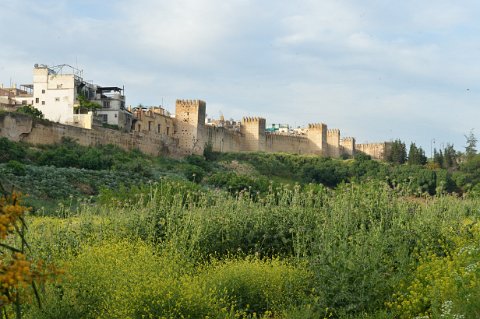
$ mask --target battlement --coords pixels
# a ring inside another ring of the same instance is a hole
[[[250,123],[257,122],[261,125],[265,125],[266,121],[266,119],[259,117],[243,117],[242,120],[243,123]]]
[[[330,136],[336,136],[338,135],[339,137],[340,133],[340,130],[338,129],[328,129],[327,131],[327,135]]]
[[[206,102],[202,100],[195,100],[181,99],[177,99],[176,102],[176,107],[188,107],[197,106],[197,107],[201,106],[205,107],[206,106]]]
[[[323,123],[310,123],[312,124],[308,124],[308,128],[311,129],[322,129],[327,127],[327,125]]]
[[[341,139],[341,142],[348,143],[354,142],[355,140],[355,138],[353,137],[345,137]]]

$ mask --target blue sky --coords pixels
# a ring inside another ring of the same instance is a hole
[[[218,118],[221,112],[227,118],[239,119],[243,116],[263,116],[270,123],[287,123],[298,126],[313,122],[324,122],[331,128],[339,128],[344,136],[355,136],[358,142],[378,142],[399,138],[408,143],[413,141],[422,146],[429,156],[433,138],[438,148],[452,142],[458,150],[464,150],[465,136],[472,128],[479,137],[480,59],[480,1],[392,1],[369,0],[363,1],[333,0],[265,1],[243,0],[140,0],[134,1],[52,0],[1,0],[0,27],[4,32],[0,55],[0,83],[31,83],[33,63],[53,65],[68,64],[84,69],[84,77],[101,85],[125,86],[128,104],[158,105],[162,103],[172,112],[176,98],[196,98],[206,100],[208,116]]]

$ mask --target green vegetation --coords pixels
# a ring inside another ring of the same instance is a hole
[[[31,105],[26,105],[19,107],[17,110],[17,112],[29,115],[33,117],[34,118],[43,119],[44,117],[44,116],[42,112]]]
[[[97,109],[101,108],[101,105],[96,102],[90,101],[87,97],[84,92],[78,92],[77,94],[77,98],[78,104],[77,109],[79,113],[83,113],[96,110]]]
[[[22,314],[24,318],[353,318],[475,318],[479,317],[480,249],[480,155],[474,154],[469,158],[456,154],[455,166],[445,169],[430,162],[423,165],[413,160],[404,164],[381,163],[359,153],[354,159],[339,160],[300,155],[251,153],[233,154],[218,154],[208,150],[205,156],[190,156],[182,160],[149,157],[136,151],[126,152],[112,146],[82,147],[70,140],[49,147],[34,147],[0,139],[0,181],[8,188],[13,187],[27,194],[34,211],[26,218],[29,225],[25,240],[31,245],[31,258],[51,264],[64,271],[56,281],[46,281],[39,287],[42,307],[36,306],[31,290],[20,291],[23,302]],[[422,155],[424,151],[412,144],[409,154]]]

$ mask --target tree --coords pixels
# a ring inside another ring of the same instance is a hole
[[[399,139],[398,139],[393,142],[392,143],[390,148],[387,152],[386,157],[386,161],[393,163],[400,164],[402,164],[406,162],[407,158],[406,148],[405,143],[404,143]]]
[[[456,168],[457,166],[457,153],[454,148],[455,147],[451,144],[447,144],[446,148],[444,149],[443,156],[443,168],[449,169],[450,168]]]
[[[444,158],[442,150],[436,151],[438,150],[434,149],[434,153],[433,158],[434,163],[436,163],[440,168],[443,167]]]
[[[467,160],[472,158],[473,157],[477,154],[476,146],[478,141],[473,132],[473,129],[472,129],[467,137],[467,135],[464,135],[466,139],[465,156],[466,154]]]
[[[42,112],[31,105],[24,105],[17,109],[18,114],[19,113],[21,113],[29,115],[35,118],[42,119],[44,118],[44,116]]]
[[[101,108],[100,104],[97,103],[89,100],[88,99],[85,94],[84,95],[81,91],[77,96],[78,104],[77,108],[79,112],[80,113],[84,112],[93,111],[99,108]]]
[[[424,151],[421,147],[417,147],[414,142],[410,144],[410,145],[408,157],[408,164],[411,165],[425,165],[427,161],[427,158]]]

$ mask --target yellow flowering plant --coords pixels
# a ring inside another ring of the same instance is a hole
[[[21,204],[21,194],[14,192],[8,194],[0,187],[3,194],[0,198],[0,308],[3,317],[7,317],[12,311],[16,318],[21,318],[22,312],[21,307],[20,292],[25,290],[28,286],[32,287],[34,297],[40,307],[40,299],[36,283],[42,282],[51,274],[57,272],[52,269],[47,270],[41,261],[33,261],[28,258],[27,253],[29,246],[25,239],[26,227],[24,216],[29,209]],[[9,308],[10,304],[14,307]]]
[[[438,317],[445,318],[478,318],[480,314],[480,307],[478,303],[480,282],[480,237],[480,223],[467,217],[458,226],[450,239],[453,244],[450,248],[439,240],[444,248],[443,256],[430,251],[419,254],[417,267],[414,271],[412,280],[401,287],[398,292],[393,295],[393,301],[386,302],[386,306],[396,313],[399,318],[411,318],[415,317],[434,318]]]

